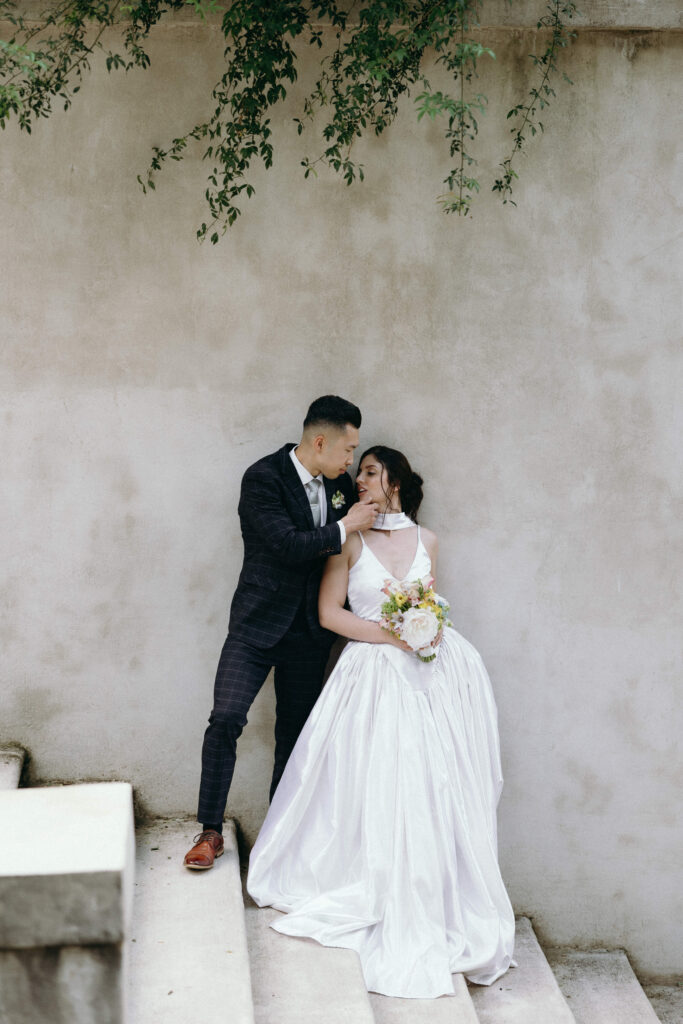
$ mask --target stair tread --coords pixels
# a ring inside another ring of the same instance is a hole
[[[660,1024],[681,1024],[683,1020],[683,982],[676,985],[646,984],[642,985],[645,992],[652,1005]]]
[[[470,986],[470,993],[480,1024],[575,1024],[575,1019],[561,992],[550,966],[538,943],[530,921],[523,917],[517,919],[514,957],[518,966],[511,969],[491,986]]]
[[[587,952],[572,950],[549,950],[547,955],[561,988],[573,1011],[577,1024],[659,1024],[657,1016],[632,969],[627,957],[623,951]]]
[[[373,1016],[358,957],[354,951],[323,946],[313,940],[286,936],[270,928],[270,922],[281,916],[278,911],[268,908],[259,909],[247,898],[245,915],[251,967],[254,1005],[257,1024],[366,1024],[373,1024]]]
[[[406,999],[392,998],[373,993],[369,993],[375,1024],[478,1024],[478,1019],[464,977],[460,975],[454,975],[455,994],[451,996],[444,996],[437,999]]]
[[[208,998],[212,1009],[211,1019],[232,1024],[254,1024],[248,957],[237,847],[232,821],[225,824],[225,852],[210,871],[192,872],[183,867],[182,860],[198,827],[195,821],[159,821],[137,831],[136,883],[131,930],[129,995],[131,1024],[183,1024],[196,1019]]]

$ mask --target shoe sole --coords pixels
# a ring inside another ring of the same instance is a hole
[[[185,867],[191,870],[209,870],[214,866],[213,863],[208,865],[201,865],[185,863],[184,864]],[[220,850],[222,851],[216,853],[214,860],[223,855],[224,849]]]

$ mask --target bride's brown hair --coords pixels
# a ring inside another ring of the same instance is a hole
[[[421,476],[413,471],[405,455],[399,451],[382,445],[377,445],[365,450],[359,462],[359,467],[368,455],[372,455],[386,470],[389,485],[398,489],[403,512],[413,521],[417,523],[417,513],[423,498],[423,480]],[[388,503],[391,497],[385,491]]]

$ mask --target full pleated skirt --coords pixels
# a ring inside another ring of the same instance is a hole
[[[346,646],[295,747],[251,855],[247,889],[257,904],[286,912],[272,926],[283,934],[311,937],[322,944],[357,950],[368,989],[391,996],[426,998],[454,993],[452,973],[463,973],[473,982],[490,985],[510,967],[514,943],[514,916],[497,864],[496,809],[502,786],[496,710],[489,680],[478,652],[454,630],[447,629],[436,661],[428,664],[391,646],[351,642]]]

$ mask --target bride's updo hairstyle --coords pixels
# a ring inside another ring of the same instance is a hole
[[[361,457],[359,467],[367,456],[373,456],[386,470],[389,486],[398,489],[402,510],[412,521],[417,522],[417,513],[423,498],[423,480],[421,476],[413,471],[406,457],[400,451],[381,445],[376,445],[365,451]],[[385,491],[388,504],[390,500],[390,494]]]

